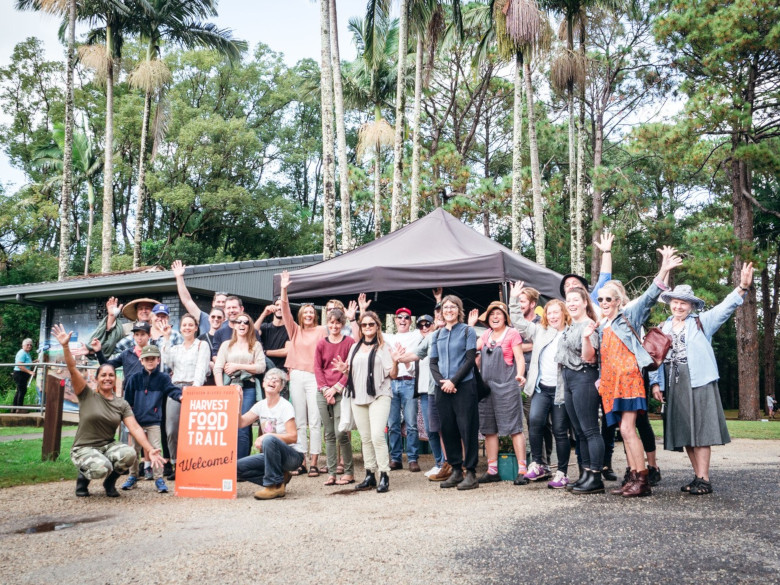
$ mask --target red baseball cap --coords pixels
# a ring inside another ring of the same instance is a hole
[[[401,314],[404,313],[410,316],[412,315],[412,313],[410,309],[404,307],[400,307],[402,308],[397,309],[395,313],[396,316]]]

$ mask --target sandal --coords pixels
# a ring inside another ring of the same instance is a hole
[[[317,477],[320,475],[320,471],[318,470],[316,466],[312,465],[309,469],[308,473],[308,477]]]
[[[703,478],[698,478],[698,483],[690,488],[690,495],[701,495],[710,494],[713,492],[712,485],[709,481],[705,481]]]
[[[304,463],[299,468],[294,471],[290,472],[292,476],[297,476],[304,475],[307,473],[307,469]]]
[[[332,476],[328,476],[327,480],[325,481],[323,485],[325,486],[329,486],[342,485],[337,482],[337,481],[335,476],[331,475]]]
[[[339,463],[336,468],[336,474],[340,475],[344,474],[344,465],[341,463]]]
[[[355,480],[353,476],[342,476],[337,482],[336,480],[336,485],[346,485],[350,484],[355,483]]]
[[[691,482],[685,485],[680,488],[681,492],[690,493],[691,489],[698,484],[700,478],[696,477]]]

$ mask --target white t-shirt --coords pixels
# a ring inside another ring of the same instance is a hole
[[[423,339],[422,335],[419,330],[414,329],[403,333],[389,334],[384,336],[384,340],[390,350],[397,344],[399,344],[409,352],[414,352]],[[406,364],[398,363],[398,377],[415,376],[415,363]]]
[[[274,433],[279,434],[286,434],[286,422],[295,417],[295,412],[291,403],[285,399],[280,397],[279,401],[273,408],[269,408],[267,400],[262,400],[253,405],[250,411],[259,417],[259,423],[262,434]],[[305,447],[301,448],[297,443],[290,446],[300,452],[305,452]]]
[[[558,332],[553,340],[542,350],[540,358],[540,376],[539,383],[549,387],[557,387],[557,382],[558,364],[555,359],[559,343],[562,334]]]

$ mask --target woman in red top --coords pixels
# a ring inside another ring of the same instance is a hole
[[[355,343],[354,338],[343,335],[343,329],[346,323],[346,315],[341,309],[335,308],[327,313],[327,322],[328,336],[317,343],[314,361],[315,376],[319,392],[316,396],[320,417],[323,422],[328,468],[328,476],[325,486],[354,484],[354,473],[350,431],[339,431],[343,385],[339,383],[342,373],[333,367],[334,360],[345,360],[351,346]],[[337,442],[341,447],[344,470],[340,480],[336,478],[338,457]]]
[[[317,324],[317,313],[313,305],[304,303],[299,310],[297,323],[291,312],[287,292],[290,282],[290,274],[284,270],[281,275],[281,295],[282,318],[290,340],[290,345],[285,363],[290,373],[290,396],[295,412],[295,418],[298,431],[298,444],[304,447],[307,443],[306,429],[309,428],[309,451],[311,458],[310,477],[316,477],[321,473],[317,466],[322,442],[321,421],[317,404],[317,383],[314,372],[314,357],[317,343],[328,335],[326,328]],[[299,469],[297,474],[306,473],[305,462]]]

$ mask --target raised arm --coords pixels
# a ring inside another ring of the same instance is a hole
[[[72,386],[75,394],[79,396],[86,386],[86,381],[82,373],[77,369],[75,360],[69,349],[69,343],[72,336],[72,332],[67,332],[61,324],[55,324],[52,328],[52,333],[63,348],[63,355],[67,367],[71,377]]]
[[[288,289],[290,282],[290,277],[289,272],[285,270],[281,274],[280,283],[281,291],[280,296],[282,312],[282,319],[288,334],[291,340],[298,326],[291,312],[288,297]]]
[[[171,268],[174,273],[178,294],[182,303],[190,314],[191,313],[195,319],[197,323],[200,319],[201,310],[192,298],[187,288],[184,280],[185,266],[180,260],[175,260],[172,264]]]

